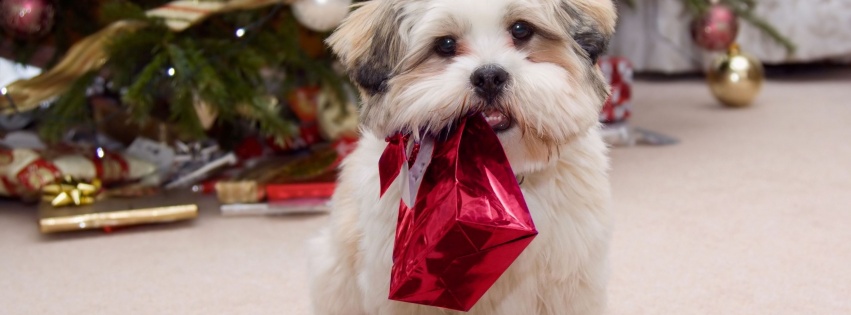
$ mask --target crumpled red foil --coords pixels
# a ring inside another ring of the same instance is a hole
[[[379,163],[382,196],[395,180],[410,180],[400,186],[415,193],[407,199],[413,206],[408,205],[403,191],[395,240],[389,299],[468,312],[517,258],[537,234],[519,185],[496,134],[481,115],[473,115],[461,121],[448,138],[422,142],[412,155],[413,161],[407,158],[409,136],[398,135],[388,138],[389,143]]]

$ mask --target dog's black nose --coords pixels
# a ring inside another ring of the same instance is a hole
[[[493,101],[503,90],[509,78],[509,73],[505,71],[502,67],[495,65],[487,65],[479,68],[474,72],[470,78],[476,93],[481,97],[485,98],[489,101]]]

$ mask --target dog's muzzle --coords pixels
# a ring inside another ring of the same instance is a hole
[[[485,107],[482,111],[482,115],[486,118],[491,127],[497,132],[506,130],[510,128],[512,124],[511,117],[499,109],[496,103],[499,97],[501,96],[510,77],[508,72],[498,65],[490,64],[481,67],[475,70],[470,79],[476,94],[485,101]]]

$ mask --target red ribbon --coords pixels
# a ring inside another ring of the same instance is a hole
[[[98,178],[105,182],[113,182],[125,180],[129,177],[129,166],[127,161],[121,155],[104,151],[104,157],[100,158],[95,155],[91,159],[94,165],[96,172],[96,178]],[[104,163],[113,162],[118,164],[119,168],[119,173],[117,174],[108,173],[104,166]]]
[[[380,196],[383,196],[386,191],[397,177],[400,174],[403,163],[407,158],[406,155],[406,145],[409,139],[409,135],[397,134],[387,138],[388,145],[381,157],[379,163],[380,185],[381,185]]]
[[[16,176],[21,186],[28,191],[39,191],[44,186],[53,182],[62,176],[61,172],[54,164],[42,159],[37,159],[22,169]],[[22,192],[18,191],[19,195]]]

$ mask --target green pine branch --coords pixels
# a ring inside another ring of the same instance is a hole
[[[771,24],[767,21],[753,13],[753,10],[756,4],[754,0],[722,0],[722,2],[726,4],[741,18],[745,20],[761,30],[775,41],[786,49],[788,54],[793,54],[797,49],[796,45],[787,37],[783,35]]]
[[[84,75],[75,82],[69,90],[57,99],[41,118],[39,133],[47,142],[57,142],[69,129],[85,125],[93,124],[93,116],[89,107],[86,93],[87,89],[91,84],[97,75],[94,71]]]
[[[694,16],[698,16],[706,13],[710,6],[709,2],[705,0],[683,0],[687,8],[692,14]]]
[[[126,19],[147,20],[149,27],[122,33],[111,39],[106,48],[110,59],[102,72],[111,85],[111,90],[121,94],[123,104],[135,123],[143,123],[152,116],[176,125],[181,133],[201,137],[205,134],[195,110],[196,102],[204,102],[217,114],[219,123],[229,125],[236,121],[251,121],[266,135],[280,137],[289,136],[296,129],[281,111],[286,107],[273,99],[285,99],[296,88],[311,85],[323,86],[336,100],[332,104],[345,104],[346,96],[343,86],[348,83],[346,78],[332,69],[333,57],[327,53],[321,56],[309,56],[302,48],[299,39],[302,28],[288,9],[270,11],[269,9],[234,12],[211,18],[185,31],[177,33],[171,31],[159,20],[145,17],[143,7],[127,1],[119,0],[106,3],[101,9],[101,19],[104,23]],[[45,126],[42,131],[53,139],[61,135],[62,131],[81,121],[87,121],[86,89],[92,81],[93,74],[76,81],[70,91],[48,110],[56,123]],[[278,86],[267,89],[268,82],[261,76],[261,70],[278,71],[285,79]],[[238,38],[233,34],[236,28],[247,26],[245,36]],[[254,23],[269,18],[269,23]]]

